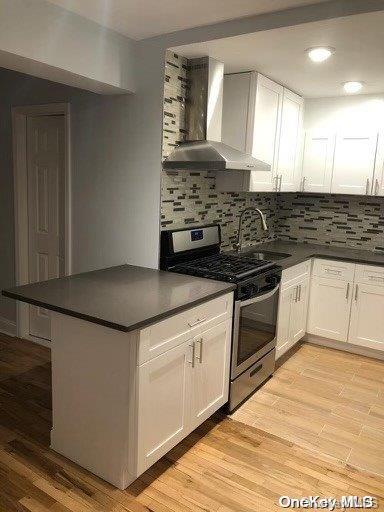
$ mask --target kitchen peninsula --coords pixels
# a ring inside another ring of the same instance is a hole
[[[51,311],[52,353],[53,426],[51,434],[51,448],[118,487],[123,489],[225,403],[228,397],[231,332],[234,285],[215,281],[126,265],[18,287],[4,291],[4,295]],[[200,358],[195,352],[195,337],[200,347]]]

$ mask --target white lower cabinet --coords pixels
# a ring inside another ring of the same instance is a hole
[[[307,329],[308,333],[340,341],[347,341],[348,333],[351,305],[351,283],[335,278],[326,278],[314,276],[312,277]]]
[[[189,366],[191,347],[187,342],[155,358],[139,367],[139,400],[138,423],[138,472],[142,472],[154,463],[188,434],[189,422],[189,408],[187,404],[190,395],[191,387]]]
[[[188,340],[145,363],[139,367],[138,406],[138,475],[143,472],[228,401],[232,317],[202,332],[197,336]]]
[[[283,271],[281,285],[279,303],[277,329],[277,335],[276,358],[279,358],[304,336],[306,332],[306,325],[308,302],[308,298],[310,271],[310,262],[305,262],[289,269],[287,271]]]
[[[231,321],[226,321],[204,332],[199,336],[194,339],[195,347],[195,361],[192,373],[191,398],[191,428],[194,429],[210,416],[222,405],[227,401],[229,386],[229,370],[231,339]]]
[[[354,294],[352,302],[350,326],[348,340],[349,343],[377,350],[384,350],[384,284],[380,285],[375,285],[363,283],[355,283]]]
[[[337,341],[346,342],[363,347],[378,350],[384,350],[384,267],[355,264],[346,262],[316,259],[314,263],[310,291],[310,298],[307,327],[307,333]]]

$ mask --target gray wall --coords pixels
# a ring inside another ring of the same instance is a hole
[[[11,114],[11,107],[15,106],[59,102],[69,102],[71,106],[72,180],[71,194],[72,200],[73,248],[72,252],[73,272],[79,272],[132,261],[132,239],[127,224],[134,217],[139,225],[131,199],[132,187],[129,175],[130,152],[128,146],[131,96],[102,96],[6,70],[0,68],[0,257],[0,289],[13,286],[15,282],[14,255],[14,225]],[[15,302],[1,297],[0,302],[0,316],[11,321],[15,320]],[[143,257],[142,264],[148,263]]]

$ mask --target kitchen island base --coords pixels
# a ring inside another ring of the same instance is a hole
[[[228,293],[139,330],[123,332],[59,313],[52,313],[52,379],[53,425],[51,436],[51,448],[120,489],[125,489],[141,474],[227,402],[228,398],[232,319],[233,293]]]

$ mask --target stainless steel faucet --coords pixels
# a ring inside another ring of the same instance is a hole
[[[242,244],[241,243],[241,237],[242,223],[244,215],[248,212],[252,211],[256,212],[259,216],[261,221],[263,231],[267,231],[268,229],[265,216],[261,210],[257,208],[253,207],[246,207],[241,213],[239,219],[237,242],[235,246],[238,253],[241,249]]]

